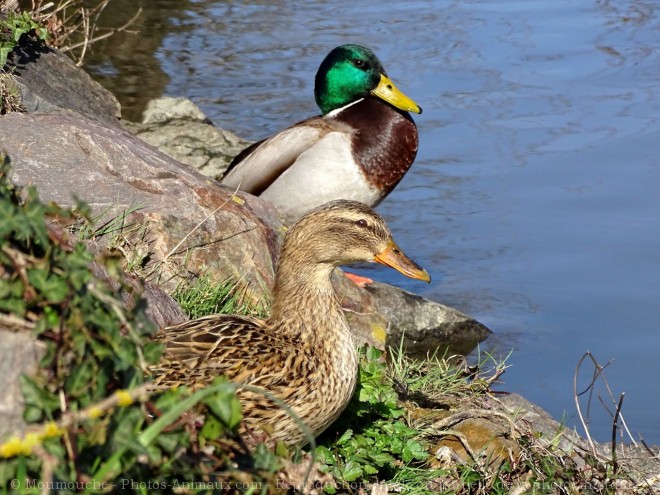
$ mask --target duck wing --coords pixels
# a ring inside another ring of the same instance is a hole
[[[303,121],[269,138],[254,144],[241,152],[233,161],[221,181],[223,185],[239,189],[254,195],[259,195],[265,190],[305,152],[321,141],[324,137],[333,131],[337,131],[337,127],[333,122],[318,116]]]
[[[239,383],[249,383],[266,378],[277,381],[277,375],[282,371],[283,365],[293,355],[297,354],[295,344],[265,329],[263,320],[249,317],[222,315],[211,315],[176,326],[164,329],[154,339],[166,345],[165,353],[159,364],[151,368],[154,377],[153,384],[159,387],[169,387],[183,385],[192,386],[208,384],[217,376],[226,375],[233,381]]]

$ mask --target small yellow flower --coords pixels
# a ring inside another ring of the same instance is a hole
[[[63,432],[61,428],[57,426],[58,425],[54,422],[48,422],[44,427],[42,434],[43,438],[49,438],[58,436],[62,434]]]
[[[31,432],[26,434],[22,442],[23,448],[28,450],[30,453],[33,448],[41,443],[43,436],[39,433]]]
[[[30,455],[35,447],[41,444],[44,439],[60,435],[62,434],[62,429],[58,427],[55,422],[50,422],[45,424],[41,431],[28,432],[23,439],[16,436],[12,437],[4,443],[0,445],[0,457],[5,458],[9,458],[21,455]]]
[[[128,391],[124,390],[120,390],[115,393],[115,394],[118,400],[118,404],[122,407],[126,407],[132,404],[133,404],[133,399]]]
[[[90,419],[96,419],[100,417],[103,413],[103,411],[98,407],[93,407],[89,408],[88,414]]]
[[[0,457],[7,458],[13,457],[21,454],[28,455],[31,453],[31,448],[24,444],[23,440],[16,436],[14,436],[0,446]]]

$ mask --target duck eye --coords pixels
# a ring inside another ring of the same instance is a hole
[[[368,226],[368,225],[367,221],[363,219],[360,219],[354,222],[358,226],[363,228],[367,228]]]
[[[356,67],[360,68],[364,67],[365,63],[362,59],[355,59],[354,58],[353,63]]]

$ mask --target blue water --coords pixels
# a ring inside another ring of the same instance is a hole
[[[630,428],[651,443],[660,443],[660,358],[660,126],[660,52],[657,45],[660,21],[654,2],[622,0],[431,1],[333,2],[194,2],[184,19],[174,22],[157,55],[169,79],[166,94],[193,98],[216,124],[255,141],[318,112],[312,95],[314,74],[322,58],[332,47],[346,42],[368,45],[379,55],[394,82],[425,109],[416,119],[421,136],[418,160],[398,188],[380,207],[402,247],[429,270],[435,281],[428,287],[383,269],[370,275],[458,308],[476,317],[496,333],[480,349],[504,356],[513,350],[501,389],[521,393],[570,425],[577,425],[572,380],[578,359],[589,349],[606,368],[605,375],[615,396],[626,391],[623,412]],[[599,402],[593,404],[591,434],[598,440],[609,440],[611,423]]]

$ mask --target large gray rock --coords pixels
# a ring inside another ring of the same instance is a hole
[[[72,112],[42,115],[10,114],[0,118],[0,133],[3,145],[13,162],[13,180],[19,184],[32,184],[36,186],[42,199],[66,206],[75,205],[74,196],[88,202],[96,214],[103,217],[99,222],[128,213],[123,230],[106,237],[106,242],[121,242],[125,250],[140,247],[145,250],[143,273],[171,291],[179,281],[204,272],[216,280],[234,279],[246,285],[249,299],[261,300],[265,288],[272,286],[274,274],[273,263],[279,247],[279,240],[275,230],[279,225],[270,206],[257,198],[242,194],[235,196],[228,190],[213,183],[196,172],[168,157],[120,128],[110,127]]]
[[[113,125],[119,125],[120,106],[116,98],[71,61],[68,57],[57,51],[45,48],[39,49],[29,46],[16,50],[11,59],[12,74],[21,94],[21,104],[24,110],[30,113],[47,113],[62,109],[74,110],[93,119]]]
[[[472,318],[454,309],[386,284],[375,282],[362,289],[347,279],[341,270],[336,270],[332,280],[350,326],[359,344],[366,343],[382,348],[386,345],[398,348],[402,342],[407,353],[419,357],[424,357],[428,354],[468,354],[491,333],[486,327]]]
[[[375,283],[366,287],[367,291],[373,296],[376,311],[383,315],[388,321],[387,343],[392,346],[398,346],[403,336],[406,350],[410,354],[424,357],[429,352],[439,351],[441,356],[445,351],[449,354],[468,354],[480,342],[487,338],[491,331],[481,323],[453,308],[434,302],[412,293],[385,284]]]
[[[125,122],[126,128],[143,140],[169,156],[200,171],[205,176],[217,179],[221,178],[234,156],[251,144],[232,133],[214,126],[202,111],[188,99],[164,97],[150,101],[143,115],[143,120],[141,124]]]

